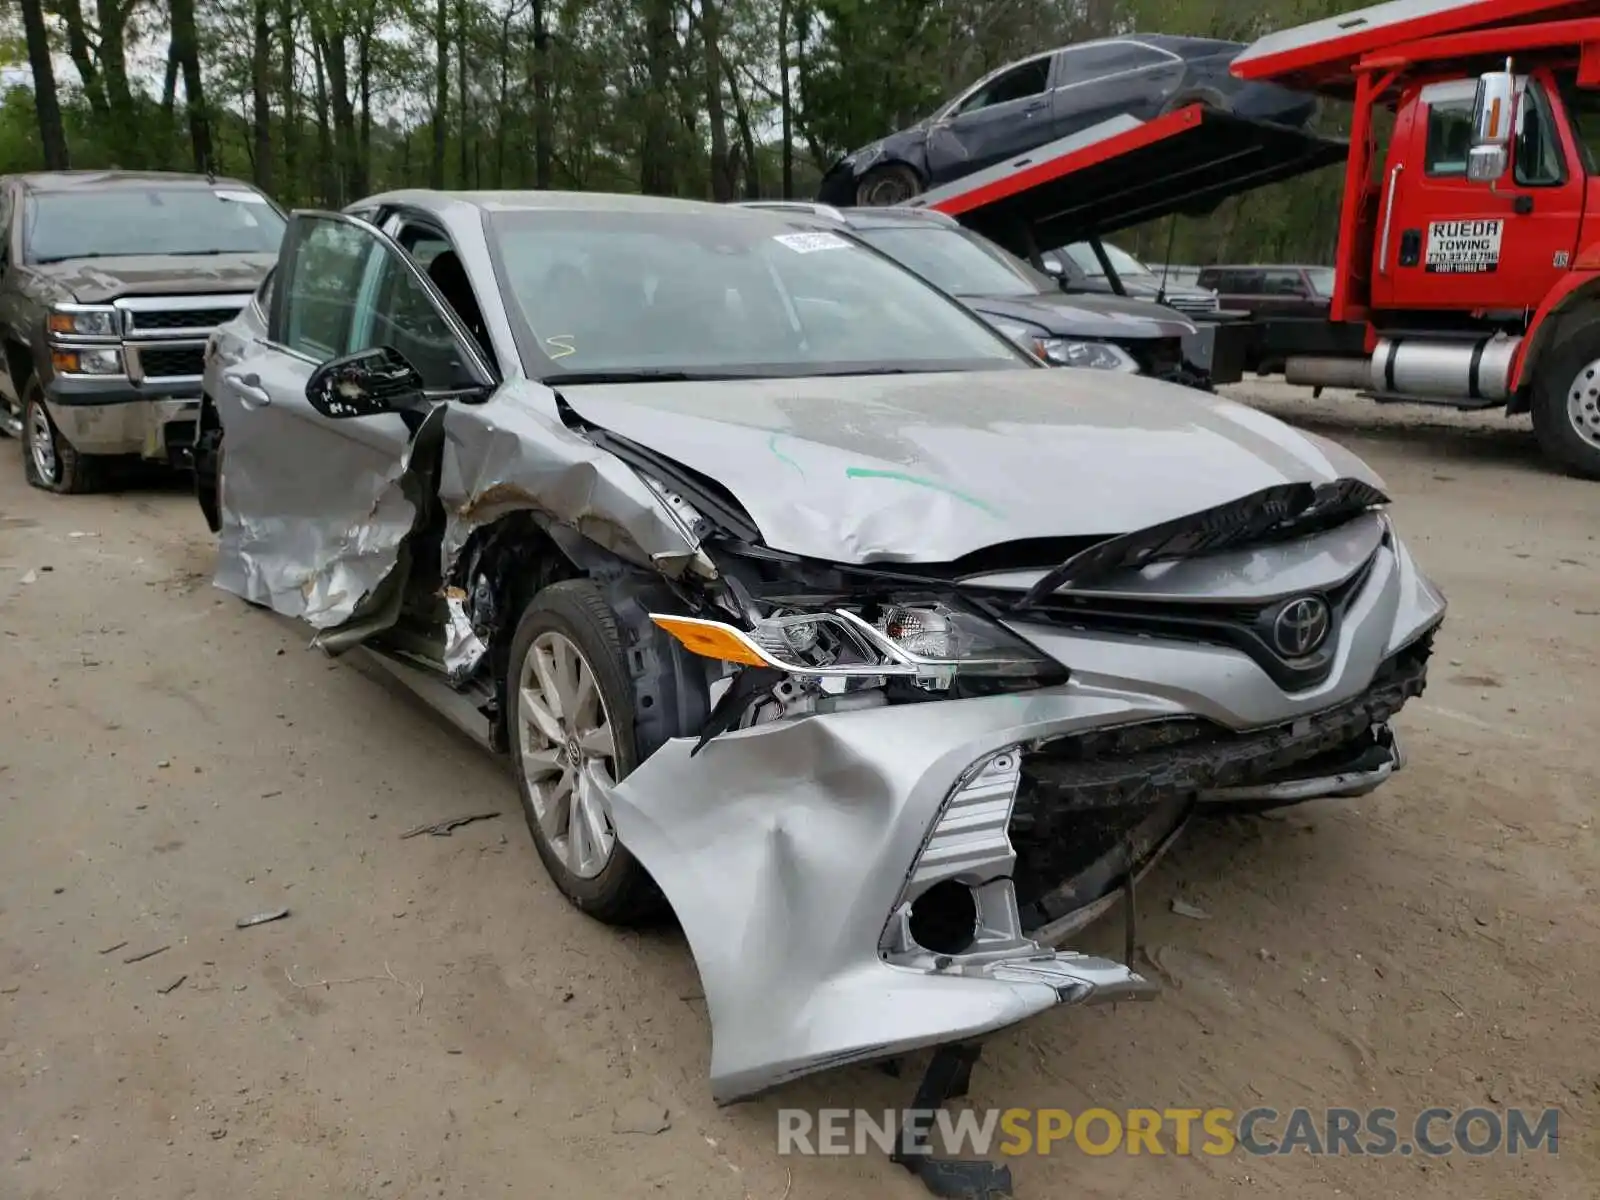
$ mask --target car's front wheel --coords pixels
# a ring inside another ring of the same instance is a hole
[[[523,808],[537,851],[555,885],[575,906],[609,924],[634,925],[659,913],[665,902],[651,877],[618,841],[611,808],[611,790],[638,765],[634,701],[617,620],[600,589],[589,580],[566,580],[541,589],[524,612],[511,644],[505,689],[507,725]]]
[[[23,390],[23,428],[22,433],[25,477],[32,486],[55,493],[83,493],[96,490],[101,481],[100,464],[93,457],[79,453],[60,435],[48,413],[42,389],[36,377],[30,377]]]
[[[856,190],[856,204],[863,207],[884,207],[899,204],[912,198],[922,192],[922,181],[914,169],[902,163],[891,163],[876,167],[866,173],[858,183]]]

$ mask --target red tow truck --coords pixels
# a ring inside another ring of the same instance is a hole
[[[1036,260],[1048,249],[1170,214],[1206,212],[1226,197],[1342,160],[1345,178],[1332,305],[1332,353],[1290,358],[1285,375],[1293,384],[1357,388],[1375,400],[1530,413],[1543,453],[1571,473],[1600,480],[1600,0],[1396,0],[1266,36],[1233,61],[1233,73],[1353,102],[1349,143],[1234,118],[1196,105],[1145,123],[1122,117],[917,198]],[[1380,138],[1381,110],[1392,114],[1388,136]]]

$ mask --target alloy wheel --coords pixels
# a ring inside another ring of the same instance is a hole
[[[546,841],[572,874],[584,879],[598,877],[610,860],[617,841],[611,815],[610,793],[615,784],[615,741],[609,716],[592,667],[574,642],[559,632],[547,631],[535,638],[523,659],[518,676],[518,744],[520,762],[535,815]]]
[[[58,482],[59,462],[54,441],[55,433],[43,404],[35,398],[28,404],[28,442],[33,464],[40,481],[52,486]]]

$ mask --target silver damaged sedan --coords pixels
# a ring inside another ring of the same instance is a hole
[[[713,1094],[726,1103],[823,1068],[974,1040],[1051,1007],[1141,997],[1154,989],[1126,964],[1060,948],[1122,896],[1196,814],[1366,793],[1403,766],[1390,719],[1422,686],[1444,603],[1392,528],[1381,481],[1350,453],[1243,406],[1144,378],[1044,367],[953,300],[849,235],[767,211],[632,196],[404,191],[293,218],[273,276],[209,345],[196,478],[201,507],[219,537],[218,586],[311,626],[329,654],[360,649],[516,765],[527,822],[546,870],[572,903],[608,923],[638,922],[670,908],[686,932],[710,1005]]]

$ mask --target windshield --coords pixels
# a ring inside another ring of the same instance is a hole
[[[1030,296],[1057,289],[1047,278],[1036,278],[1031,269],[996,246],[987,245],[965,232],[949,228],[909,226],[858,230],[857,236],[945,291],[958,296]]]
[[[86,257],[228,253],[277,253],[286,222],[261,194],[243,188],[158,186],[122,187],[98,191],[35,193],[29,197],[25,238],[26,261],[41,263]]]
[[[636,374],[765,377],[1035,366],[1004,337],[904,269],[839,233],[798,229],[780,218],[746,211],[530,211],[492,213],[490,227],[505,285],[525,320],[537,358],[528,368],[536,376]]]
[[[1334,289],[1335,273],[1332,268],[1317,268],[1306,271],[1311,286],[1317,295],[1331,297]]]
[[[1118,276],[1153,274],[1147,267],[1122,249],[1108,243],[1102,243],[1102,248]],[[1105,273],[1091,245],[1082,242],[1066,246],[1065,251],[1084,274],[1094,277],[1103,277]]]

